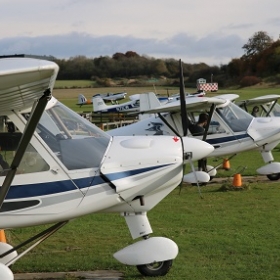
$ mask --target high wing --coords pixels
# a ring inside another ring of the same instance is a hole
[[[271,102],[276,101],[279,99],[280,99],[280,95],[264,95],[266,96],[262,96],[250,99],[237,101],[235,102],[238,106],[242,107],[249,106],[261,105],[262,104]]]
[[[267,95],[254,98],[245,100],[236,101],[235,103],[240,107],[249,112],[250,108],[254,107],[252,111],[253,116],[254,114],[254,109],[257,105],[257,112],[255,112],[256,116],[269,116],[271,113],[271,116],[279,116],[279,112],[274,112],[275,109],[278,101],[280,99],[280,95],[272,94],[274,95]],[[258,106],[260,106],[263,112],[259,112],[259,110]],[[278,111],[280,110],[275,110]]]
[[[58,71],[58,66],[52,62],[29,58],[2,58],[0,61],[0,112],[21,109],[30,108],[35,100],[41,97],[43,92],[48,88],[52,89],[53,88]]]
[[[25,151],[48,102],[51,96],[51,92],[53,88],[59,68],[55,63],[51,62],[28,58],[2,58],[0,61],[0,112],[5,114],[5,112],[9,113],[13,110],[17,110],[32,109],[29,119],[19,143],[13,160],[0,190],[0,209],[1,209],[4,201]]]
[[[181,110],[180,100],[171,102],[163,105],[161,105],[157,98],[155,94],[151,92],[147,93],[144,93],[140,95],[140,113],[144,114],[165,113],[169,112],[172,113],[180,112]],[[225,99],[218,97],[220,98],[214,97],[192,97],[190,98],[186,98],[186,107],[188,111],[204,109],[208,108],[213,104],[223,106],[221,105],[226,105],[229,101]]]

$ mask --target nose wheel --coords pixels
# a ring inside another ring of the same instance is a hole
[[[147,276],[153,277],[162,276],[166,275],[172,266],[173,260],[166,260],[168,261],[158,262],[157,262],[149,264],[140,265],[136,266],[138,270],[142,275]]]

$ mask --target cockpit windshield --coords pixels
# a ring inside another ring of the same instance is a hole
[[[65,106],[57,100],[54,105],[45,111],[37,127],[37,131],[40,136],[69,170],[75,169],[90,168],[99,166],[102,158],[103,157],[111,137],[100,129]]]
[[[218,113],[221,117],[234,132],[246,131],[248,127],[253,119],[253,116],[252,116],[240,108],[240,107],[233,103],[229,103],[228,106],[217,108]]]

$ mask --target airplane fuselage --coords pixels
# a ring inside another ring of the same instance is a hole
[[[225,109],[217,109],[213,115],[207,136],[205,141],[213,146],[215,149],[210,156],[222,156],[260,148],[264,145],[271,143],[275,147],[280,141],[280,125],[276,118],[272,118],[268,119],[264,118],[254,118],[244,112],[244,114],[239,120],[238,118],[234,119],[232,114],[228,112],[224,113]],[[183,135],[181,117],[180,113],[171,114],[167,113],[163,114],[166,124],[159,116],[151,116],[133,124],[108,131],[110,135],[163,135],[173,135],[174,133],[171,128],[173,128],[178,134]],[[192,136],[189,131],[189,136],[199,139],[203,139],[203,136]],[[238,106],[231,104],[235,110],[237,106],[241,110]],[[167,122],[170,126],[166,125]]]
[[[20,227],[69,220],[92,212],[146,212],[152,208],[169,193],[180,184],[183,176],[183,146],[180,138],[171,135],[163,139],[151,136],[133,137],[111,137],[95,126],[53,99],[51,100],[47,111],[43,115],[20,164],[16,175],[1,209],[0,224],[2,228]],[[6,116],[19,130],[23,132],[28,114],[15,113],[7,112]],[[188,144],[186,149],[196,157],[201,156],[205,153],[193,139],[187,139]],[[0,185],[4,182],[6,176],[0,176]],[[12,157],[13,151],[7,151],[7,158]]]

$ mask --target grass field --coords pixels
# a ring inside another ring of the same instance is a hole
[[[279,221],[280,212],[279,201],[279,183],[262,183],[256,182],[246,182],[246,188],[241,191],[221,191],[222,183],[210,185],[202,188],[202,200],[195,187],[185,185],[179,196],[179,190],[175,189],[172,193],[152,210],[148,214],[154,232],[153,236],[165,236],[175,241],[179,247],[179,253],[168,275],[162,278],[158,277],[152,279],[162,279],[223,280],[227,279],[266,280],[280,279],[280,244]],[[106,269],[120,270],[126,280],[149,279],[140,276],[136,268],[120,264],[112,257],[113,253],[132,242],[128,229],[123,218],[115,214],[92,214],[71,222],[49,239],[17,262],[13,267],[14,272],[66,271]],[[37,231],[37,227],[19,229],[8,232],[9,236],[14,244]]]
[[[280,215],[279,196],[280,182],[265,181],[259,180],[257,176],[251,180],[243,183],[244,188],[238,191],[227,191],[231,185],[233,173],[242,170],[242,175],[255,175],[255,170],[263,164],[260,154],[254,151],[245,153],[230,160],[231,166],[229,171],[219,170],[219,175],[225,178],[223,182],[214,181],[201,188],[203,200],[199,195],[196,187],[184,184],[180,196],[178,187],[148,214],[154,232],[153,236],[165,236],[175,241],[179,247],[179,255],[174,261],[172,269],[166,277],[158,277],[153,279],[225,280],[271,280],[280,279],[280,243],[279,220]],[[114,259],[112,255],[117,251],[133,242],[125,222],[121,216],[114,214],[92,214],[73,221],[68,224],[48,240],[39,246],[17,262],[12,268],[14,272],[64,271],[107,269],[115,269],[123,272],[125,280],[149,279],[141,276],[135,268],[123,265]],[[55,89],[53,95],[59,100],[76,111],[82,111],[76,104],[78,94],[82,93],[89,98],[94,94],[100,92],[118,92],[124,90],[119,88],[84,88],[82,89]],[[280,89],[274,88],[253,88],[241,90],[222,90],[209,96],[225,93],[237,93],[244,99],[269,94],[280,94]],[[6,231],[7,238],[10,243],[15,245],[47,227],[41,226]],[[126,88],[127,94],[132,94],[150,91],[154,88]],[[280,161],[280,152],[278,147],[273,153],[276,160]],[[166,88],[156,88],[157,93],[166,94]],[[210,160],[213,165],[224,160],[215,158]],[[175,88],[168,91],[172,94],[179,91]],[[91,106],[85,106],[83,110],[90,111]],[[193,88],[186,91],[194,92]]]

